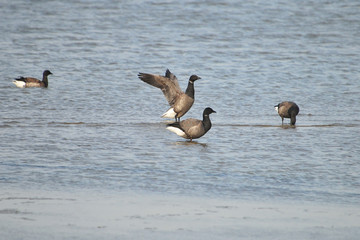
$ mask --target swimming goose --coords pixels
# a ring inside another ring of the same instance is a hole
[[[204,109],[203,114],[203,119],[202,121],[197,119],[191,118],[177,122],[172,123],[167,125],[167,129],[186,139],[190,139],[191,142],[193,138],[194,139],[199,138],[205,134],[209,131],[212,125],[209,116],[212,113],[216,113],[214,110],[208,107]]]
[[[29,77],[22,77],[16,78],[13,82],[16,86],[21,88],[34,87],[40,87],[47,88],[48,86],[48,75],[52,74],[49,70],[45,70],[43,73],[43,76],[42,81],[38,79]]]
[[[164,118],[175,118],[175,121],[180,121],[180,117],[181,117],[190,109],[194,102],[194,96],[195,92],[194,87],[194,82],[201,78],[196,75],[192,75],[189,79],[188,85],[185,94],[181,89],[179,85],[177,77],[173,74],[167,68],[165,76],[155,75],[156,74],[139,73],[138,76],[141,80],[153,86],[161,89],[168,102],[171,107],[161,116]]]
[[[274,106],[276,111],[277,111],[282,120],[282,126],[283,124],[284,118],[291,118],[291,122],[290,125],[295,125],[296,121],[296,116],[299,112],[299,108],[297,104],[293,102],[289,101],[285,101],[280,103],[279,104]]]

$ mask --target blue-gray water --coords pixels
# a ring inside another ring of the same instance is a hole
[[[162,1],[31,1],[11,0],[0,3],[0,103],[0,189],[10,188],[70,191],[85,189],[92,191],[146,191],[159,193],[255,200],[264,199],[270,200],[311,201],[344,204],[359,204],[360,190],[360,54],[360,4],[358,0],[335,1]],[[190,117],[200,118],[204,108],[209,106],[218,112],[210,116],[214,126],[205,136],[191,144],[165,129],[167,122],[159,117],[169,108],[160,90],[147,85],[137,78],[137,72],[163,74],[168,67],[177,76],[183,90],[191,73],[203,78],[195,83],[196,101],[192,108],[182,119]],[[296,128],[281,128],[281,119],[274,110],[274,105],[285,100],[295,101],[300,107]],[[48,89],[18,89],[11,81],[20,75],[41,78],[44,69],[51,70]]]

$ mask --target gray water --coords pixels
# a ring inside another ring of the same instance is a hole
[[[0,188],[4,190],[13,188],[64,191],[147,192],[189,196],[221,197],[235,199],[280,201],[310,201],[341,204],[359,204],[360,190],[360,73],[360,4],[358,0],[336,1],[178,1],[30,1],[12,0],[0,2],[0,99],[1,103],[0,128]],[[190,75],[196,74],[203,78],[195,83],[196,101],[192,108],[182,119],[191,117],[200,118],[205,107],[211,107],[218,112],[210,116],[214,127],[204,136],[192,144],[165,129],[167,121],[159,117],[169,108],[160,90],[145,84],[137,78],[138,71],[163,75],[167,67],[177,76],[181,87],[185,89]],[[281,119],[274,110],[273,106],[284,100],[294,101],[301,107],[295,128],[281,127]],[[44,69],[51,70],[48,89],[18,89],[12,83],[13,78],[23,75],[40,78]]]

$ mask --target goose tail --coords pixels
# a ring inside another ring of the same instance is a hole
[[[187,136],[185,132],[181,129],[178,122],[174,122],[176,123],[168,124],[166,129],[176,134],[181,137],[186,138],[187,138]]]
[[[18,80],[14,80],[13,83],[17,86],[15,87],[24,88],[26,84],[24,81]]]
[[[166,111],[168,112],[166,112],[160,117],[165,118],[176,118],[174,117],[178,114],[174,111],[174,108],[171,108]]]

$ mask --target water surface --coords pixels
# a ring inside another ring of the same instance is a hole
[[[360,5],[358,1],[305,1],[300,4],[296,1],[180,1],[31,1],[2,1],[0,9],[2,20],[0,24],[0,97],[1,105],[0,128],[0,188],[5,189],[27,189],[69,191],[85,189],[91,191],[135,191],[187,196],[221,197],[246,200],[292,201],[359,205],[360,192],[359,138],[360,134],[360,73],[360,58],[357,52],[360,47]],[[200,118],[204,107],[211,107],[218,112],[210,116],[214,126],[206,135],[191,144],[165,129],[167,121],[159,117],[169,108],[160,90],[145,84],[136,77],[138,72],[163,74],[168,67],[177,76],[181,87],[185,89],[189,75],[196,74],[203,78],[195,83],[196,99],[194,106],[183,118]],[[295,128],[281,127],[281,120],[272,107],[285,99],[294,101],[301,107]],[[11,83],[12,79],[21,75],[40,78],[44,69],[51,70],[49,89],[18,89]]]

